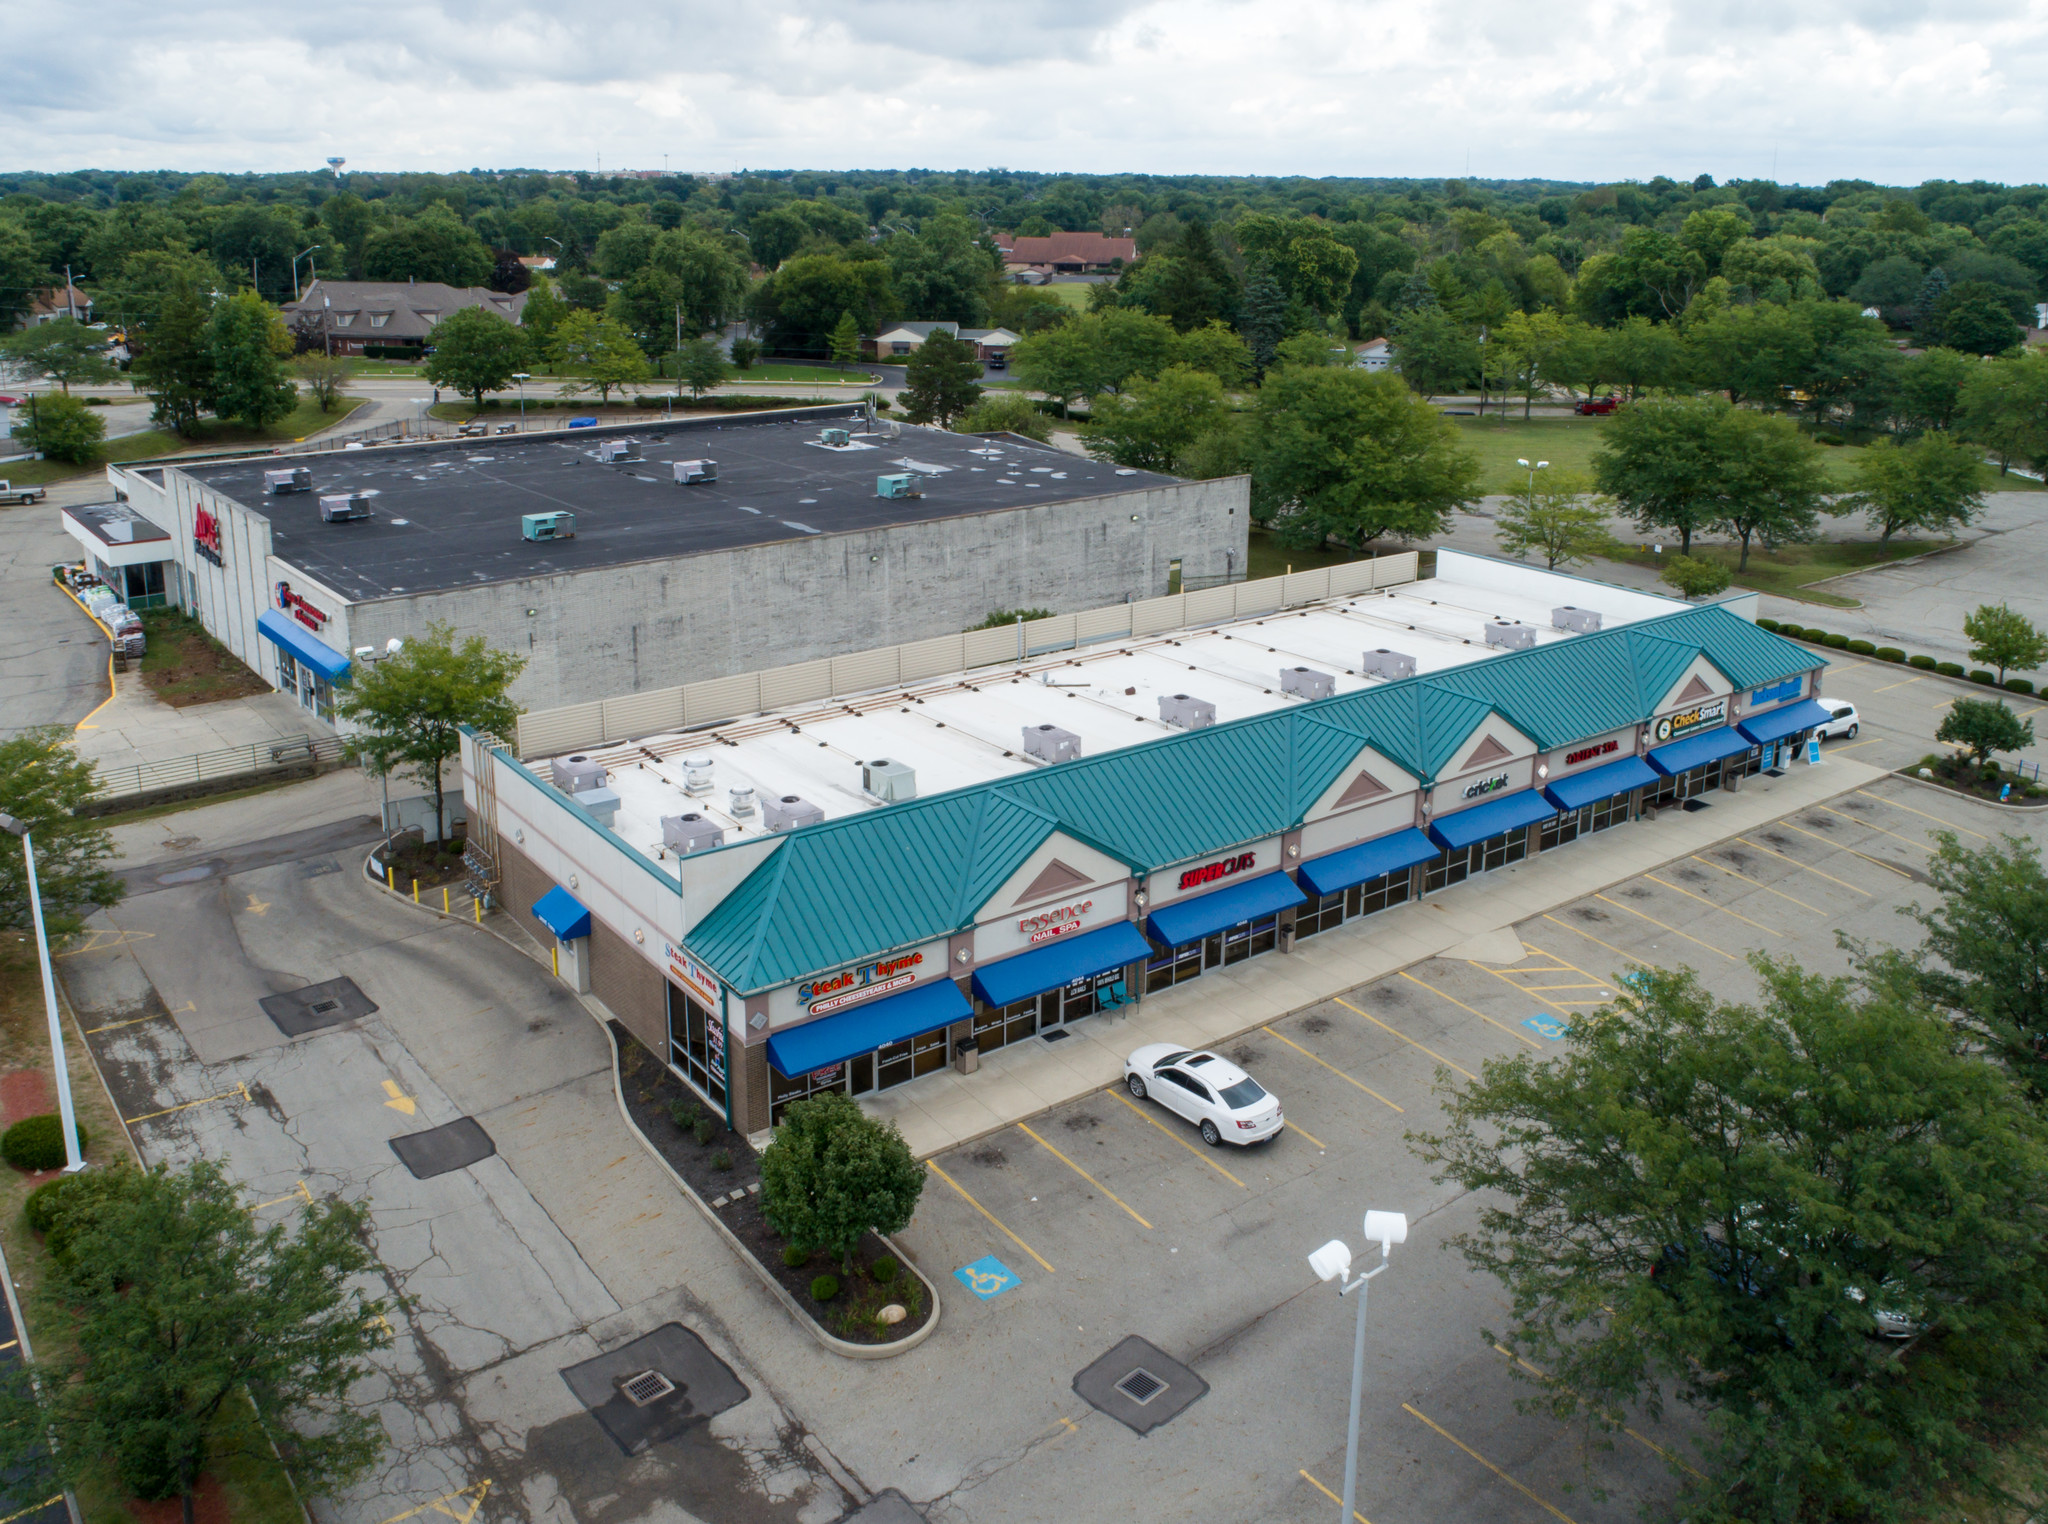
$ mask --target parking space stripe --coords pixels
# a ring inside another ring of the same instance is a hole
[[[1831,913],[1809,904],[1747,875],[1698,854],[1693,854],[1693,860],[1764,890],[1825,918],[1832,918]]]
[[[1304,1469],[1299,1469],[1298,1474],[1331,1501],[1342,1505],[1342,1499]],[[1359,1524],[1371,1524],[1368,1520],[1354,1509],[1353,1518]],[[0,1524],[5,1524],[4,1520]]]
[[[1898,687],[1910,685],[1922,681],[1921,677],[1918,676],[1878,688],[1874,691],[1879,693],[1889,691]]]
[[[1601,976],[1570,962],[1559,955],[1534,946],[1524,938],[1523,943],[1524,947],[1537,954],[1549,958],[1562,965],[1563,969],[1579,974],[1588,979],[1596,981],[1595,986],[1612,994],[1614,990],[1613,980],[1603,980]]]
[[[1517,1031],[1404,970],[1402,976],[1504,1032],[1518,1041],[1533,1048],[1539,1048],[1543,1045]],[[1473,967],[1500,978],[1519,991],[1530,993],[1524,986],[1516,984],[1495,970],[1468,959]],[[1543,1004],[1555,1005],[1544,999]]]
[[[1066,1155],[1026,1124],[1018,1123],[1019,1129],[1072,1169],[1123,1210],[1134,1220],[1150,1231],[1153,1225]]]
[[[1403,1402],[1403,1409],[1493,1473],[1564,1524],[1577,1524],[1574,1520],[1519,1481],[1460,1440],[1411,1405]]]
[[[1988,836],[1961,826],[1931,813],[1914,808],[1865,790],[1858,789],[1857,793],[1875,800],[1889,807],[1906,811],[1940,823],[1962,834],[1968,835],[1980,840],[1990,840]]]
[[[1279,1032],[1270,1026],[1263,1026],[1262,1030],[1354,1086],[1399,1113],[1404,1113],[1404,1108],[1329,1063]]]
[[[1623,1432],[1666,1461],[1677,1466],[1703,1482],[1708,1480],[1707,1476],[1633,1428],[1623,1424],[1621,1428]],[[1494,1348],[1545,1383],[1554,1383],[1554,1379],[1545,1371],[1496,1342]],[[1605,1416],[1618,1423],[1620,1417],[1618,1413],[1608,1412]]]
[[[1106,1091],[1125,1104],[1142,1120],[1157,1128],[1170,1139],[1195,1155],[1211,1168],[1241,1188],[1250,1190],[1243,1181],[1182,1138],[1178,1136],[1157,1119],[1149,1115],[1125,1094],[1120,1086],[1111,1086]]]
[[[1537,986],[1533,985],[1516,986],[1528,992],[1582,989],[1590,988],[1604,990],[1611,988],[1609,984],[1601,982]],[[1515,973],[1531,971],[1510,969],[1505,971],[1502,976],[1511,978]],[[1548,973],[1554,971],[1545,969],[1533,972]]]
[[[1546,912],[1542,918],[1574,934],[1601,946],[1630,962],[1639,966],[1649,966],[1640,958],[1591,934],[1569,924]]]
[[[1441,1064],[1476,1082],[1478,1076],[1396,1029],[1340,997],[1336,997],[1336,1002],[1431,1057]]]
[[[1635,916],[1670,933],[1683,938],[1733,961],[1741,961],[1737,956],[1656,919],[1613,900],[1605,894],[1595,894],[1595,898],[1615,908]]]
[[[1874,897],[1870,892],[1832,876],[1821,870],[1742,836],[1737,840],[1750,847],[1814,874],[1864,897]]]
[[[949,1186],[964,1200],[1049,1273],[1054,1273],[1054,1267],[990,1212],[934,1161],[927,1158],[927,1167]]]
[[[1320,1151],[1327,1152],[1327,1145],[1303,1128],[1297,1123],[1290,1120],[1285,1125],[1288,1130],[1298,1132],[1308,1141]]]
[[[1733,917],[1765,933],[1782,939],[1783,933],[1763,925],[1708,898],[1671,883],[1653,874],[1644,874],[1644,878],[1695,900],[1725,914]]]
[[[1918,850],[1930,853],[1934,850],[1924,843],[1846,813],[1824,805],[1816,805],[1815,808],[1868,829],[1874,830],[1895,838]]]
[[[1834,841],[1817,833],[1793,824],[1788,820],[1781,820],[1775,823],[1782,827],[1823,843],[1831,850],[1846,853],[1903,878],[1911,878],[1909,874],[1864,852]]]

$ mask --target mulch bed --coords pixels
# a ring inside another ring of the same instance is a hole
[[[2048,804],[2048,790],[2010,770],[1985,771],[1971,763],[1951,757],[1928,756],[1921,763],[1899,770],[1902,775],[1933,783],[1957,793],[1989,802],[2038,807]],[[2000,801],[1999,795],[2008,783],[2012,790],[2009,800]],[[1933,773],[1931,778],[1919,778],[1923,770]]]
[[[391,880],[398,891],[409,892],[414,879],[422,890],[463,882],[466,876],[463,860],[464,838],[458,835],[441,842],[427,842],[417,836],[407,833],[377,848],[373,855],[380,874],[387,865],[392,869]]]
[[[222,646],[210,638],[195,620],[157,617],[145,619],[149,648],[142,662],[143,681],[161,701],[177,708],[271,692],[271,686]]]
[[[924,1285],[905,1264],[889,1284],[874,1282],[869,1272],[876,1260],[904,1258],[873,1234],[865,1235],[854,1256],[855,1272],[831,1301],[820,1305],[811,1298],[812,1281],[821,1274],[841,1275],[840,1266],[821,1253],[797,1268],[783,1263],[786,1241],[768,1226],[761,1213],[759,1159],[745,1137],[726,1128],[678,1078],[643,1047],[621,1023],[610,1023],[618,1045],[620,1086],[631,1121],[669,1165],[713,1211],[748,1251],[827,1332],[850,1343],[887,1344],[907,1337],[921,1329],[929,1315]],[[703,1143],[670,1118],[671,1101],[698,1107],[712,1122]],[[892,1302],[904,1306],[909,1316],[894,1326],[876,1323],[874,1314]],[[721,1170],[714,1161],[723,1154],[731,1166]]]
[[[193,1499],[195,1524],[231,1524],[231,1514],[226,1496],[218,1480],[209,1473],[200,1476],[194,1489]],[[182,1524],[182,1499],[174,1497],[154,1503],[131,1499],[127,1504],[128,1512],[141,1524]]]

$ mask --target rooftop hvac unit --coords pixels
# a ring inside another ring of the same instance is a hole
[[[601,463],[642,460],[641,443],[632,439],[611,439],[599,442],[596,452],[597,458]]]
[[[1363,653],[1360,670],[1364,674],[1391,680],[1414,676],[1417,669],[1416,659],[1411,655],[1385,648],[1377,648]]]
[[[741,786],[729,789],[729,814],[736,818],[749,816],[755,813],[754,791],[751,787]]]
[[[357,493],[322,496],[319,500],[319,510],[322,521],[331,522],[370,518],[370,497],[366,494]]]
[[[1602,626],[1602,617],[1599,612],[1570,606],[1563,606],[1553,610],[1552,615],[1554,629],[1580,633],[1598,632]]]
[[[824,818],[823,810],[799,796],[790,795],[767,799],[762,806],[764,822],[770,831],[786,831],[821,822]]]
[[[574,794],[602,787],[607,779],[607,771],[601,764],[583,754],[554,759],[551,765],[551,780],[555,787],[567,793]]]
[[[1076,759],[1082,755],[1081,738],[1075,733],[1050,724],[1023,727],[1023,749],[1026,753],[1054,763]]]
[[[1334,678],[1330,674],[1300,666],[1281,669],[1282,692],[1312,700],[1330,697],[1334,692]]]
[[[612,825],[620,804],[620,798],[616,792],[607,787],[598,787],[578,792],[573,795],[574,800],[591,814],[599,824],[609,829]]]
[[[862,762],[862,786],[865,792],[887,802],[902,802],[916,797],[916,781],[914,769],[903,763],[884,758]]]
[[[273,495],[311,491],[312,479],[310,469],[301,467],[269,470],[264,471],[264,488],[266,493]]]
[[[717,462],[707,459],[677,460],[673,465],[674,481],[678,484],[693,484],[717,481]]]
[[[521,515],[522,537],[531,542],[562,540],[574,537],[575,514],[564,511]]]
[[[709,755],[684,757],[682,764],[685,771],[684,791],[694,797],[708,796],[714,787],[714,761]]]
[[[1536,632],[1535,627],[1517,622],[1489,621],[1485,627],[1485,641],[1487,645],[1516,650],[1532,649],[1536,643]]]
[[[682,856],[723,845],[724,830],[701,813],[690,812],[661,817],[663,845]]]
[[[1164,723],[1185,730],[1194,730],[1208,727],[1216,724],[1216,710],[1213,703],[1183,693],[1159,696],[1160,719]]]
[[[915,473],[892,474],[877,477],[877,497],[883,499],[909,499],[922,497],[921,478]]]
[[[847,428],[837,427],[828,427],[821,430],[820,443],[832,447],[846,447],[850,442],[850,432]]]

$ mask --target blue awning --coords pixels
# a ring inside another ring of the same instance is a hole
[[[591,929],[591,915],[589,909],[558,885],[550,888],[532,907],[533,914],[561,941],[589,936]]]
[[[1284,873],[1273,872],[1155,910],[1148,919],[1153,937],[1165,946],[1180,946],[1226,928],[1303,903],[1307,897]]]
[[[348,658],[319,640],[297,622],[274,610],[264,610],[258,618],[258,633],[282,648],[300,662],[312,668],[330,681],[337,681],[348,673],[351,664]]]
[[[939,978],[904,991],[773,1034],[765,1044],[771,1066],[786,1078],[809,1074],[887,1045],[934,1030],[970,1016],[973,1009],[952,979]]]
[[[1125,920],[1081,935],[1055,939],[1049,946],[991,963],[975,972],[972,985],[985,1003],[996,1008],[1151,956],[1151,948],[1135,925]]]
[[[1431,823],[1428,833],[1446,849],[1457,850],[1514,829],[1523,828],[1557,814],[1557,807],[1538,790],[1522,791],[1453,813]]]
[[[1676,775],[1696,767],[1748,751],[1753,743],[1738,727],[1724,725],[1704,733],[1683,739],[1652,751],[1647,755],[1651,765],[1664,775]]]
[[[1410,828],[1301,863],[1298,876],[1317,895],[1329,895],[1434,858],[1439,850],[1423,831]]]
[[[1561,810],[1574,811],[1590,804],[1656,781],[1659,774],[1641,757],[1629,757],[1577,774],[1558,779],[1548,784],[1544,791]]]
[[[1832,718],[1831,711],[1819,701],[1809,699],[1746,717],[1737,727],[1753,741],[1761,745],[1773,743],[1799,731],[1823,724]]]

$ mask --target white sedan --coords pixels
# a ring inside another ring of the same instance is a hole
[[[1149,1098],[1197,1125],[1204,1141],[1214,1147],[1226,1141],[1243,1146],[1277,1136],[1285,1126],[1279,1102],[1241,1069],[1213,1053],[1161,1043],[1145,1045],[1131,1053],[1124,1064],[1125,1086],[1136,1100]]]

